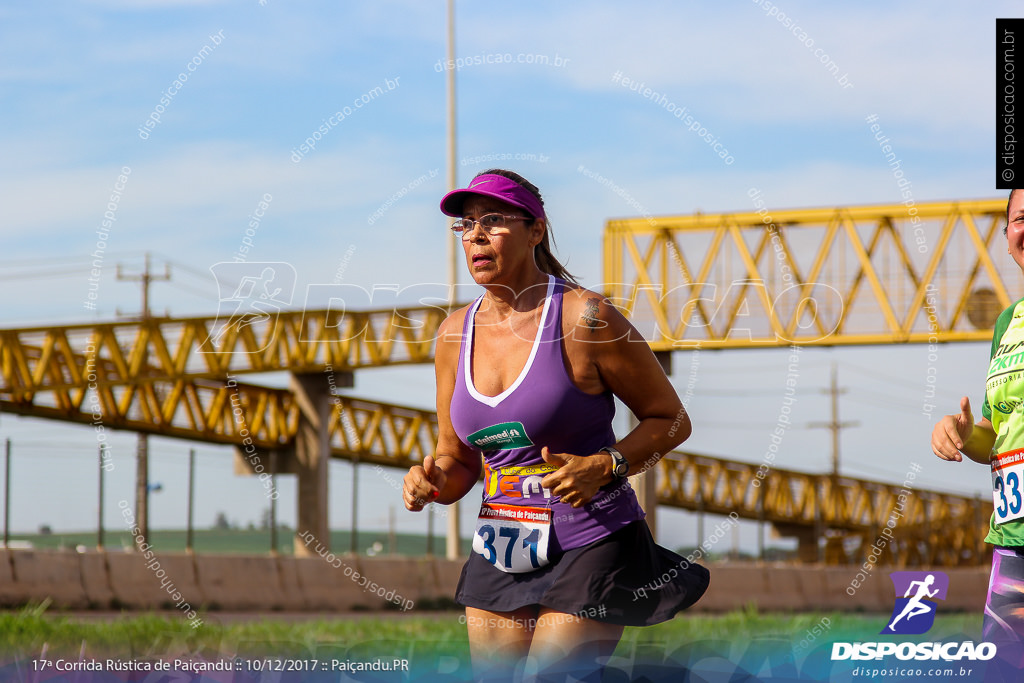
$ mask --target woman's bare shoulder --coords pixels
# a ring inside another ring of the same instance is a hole
[[[581,286],[569,284],[563,292],[563,330],[568,338],[584,341],[608,340],[609,336],[616,338],[629,331],[629,324],[616,307],[612,305],[604,295]]]
[[[465,320],[471,305],[466,305],[450,313],[441,323],[438,329],[437,338],[438,348],[440,349],[442,345],[454,345],[456,349],[461,344]]]

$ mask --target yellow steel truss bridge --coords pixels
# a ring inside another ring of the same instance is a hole
[[[751,191],[751,212],[609,221],[605,233],[605,291],[660,353],[683,348],[762,348],[776,346],[989,341],[995,314],[1024,293],[1024,278],[1006,254],[1002,235],[1004,200],[779,211],[763,208],[761,194]],[[325,455],[402,468],[432,452],[437,437],[436,416],[429,411],[332,395],[325,387],[361,368],[432,361],[435,333],[446,312],[435,305],[370,311],[266,311],[224,320],[214,316],[0,330],[0,411],[91,424],[100,416],[105,427],[240,446],[242,426],[255,447],[274,456],[278,471],[299,474],[299,526],[326,537]],[[819,538],[826,537],[826,560],[860,562],[898,503],[899,485],[774,468],[754,487],[758,465],[675,452],[658,463],[657,501],[661,504],[764,521],[800,538],[802,554],[809,560]],[[982,535],[992,502],[917,489],[901,507],[899,531],[882,560],[902,565],[978,564],[987,560]],[[280,389],[246,383],[242,375],[280,371],[292,373],[292,387]]]

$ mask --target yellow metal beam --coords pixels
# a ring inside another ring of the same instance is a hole
[[[906,565],[937,564],[942,565],[983,564],[988,556],[984,541],[986,522],[992,512],[992,501],[920,489],[906,490],[900,485],[856,478],[810,473],[740,462],[684,452],[674,451],[658,463],[658,504],[722,515],[737,514],[742,518],[762,521],[788,527],[819,529],[858,539],[858,545],[847,554],[847,560],[859,564],[878,540],[887,548],[887,562]],[[891,519],[895,525],[890,530],[891,537],[881,535]]]
[[[983,523],[991,513],[991,502],[918,489],[902,499],[900,486],[867,480],[772,468],[758,476],[759,465],[675,451],[658,463],[658,504],[725,515],[735,512],[742,518],[835,532],[862,539],[863,553],[881,534],[898,503],[902,511],[891,546],[893,562],[905,564],[976,564],[984,562]],[[106,385],[95,389],[48,392],[50,400],[29,402],[0,401],[2,412],[66,420],[108,429],[122,429],[222,444],[243,446],[243,429],[257,447],[276,450],[287,460],[299,428],[299,406],[289,390],[205,379],[179,379],[172,382],[144,382],[129,386]],[[436,414],[432,411],[335,395],[328,429],[332,456],[391,467],[406,468],[434,452],[438,431]],[[856,562],[858,550],[851,550],[848,559]]]
[[[605,234],[605,291],[659,351],[699,344],[704,348],[742,348],[792,344],[823,345],[989,341],[991,323],[967,319],[980,289],[1004,307],[1024,292],[1024,279],[999,244],[1005,200],[919,204],[913,217],[903,205],[699,215],[609,222]],[[288,454],[301,421],[294,397],[289,391],[225,381],[246,373],[286,371],[308,373],[432,361],[437,327],[448,311],[437,307],[409,307],[368,311],[289,311],[224,318],[210,317],[0,330],[0,407],[2,411],[238,446],[242,426],[257,446]],[[754,465],[676,452],[660,463],[659,503],[683,508],[728,514],[830,534],[829,543],[851,562],[863,556],[882,531],[899,495],[893,485],[771,468],[759,481]],[[915,489],[884,560],[906,565],[981,563],[986,558],[981,534],[991,503]],[[438,433],[433,412],[337,396],[329,430],[333,456],[403,468],[432,452]],[[929,330],[928,301],[937,301],[938,330]]]
[[[338,371],[387,365],[432,362],[436,332],[447,311],[437,307],[405,307],[365,311],[285,311],[269,316],[241,316],[225,327],[223,318],[149,319],[140,321],[0,330],[0,397],[20,402],[41,391],[65,391],[89,386],[129,385],[137,382],[224,378],[230,375],[276,371],[317,372],[329,365]],[[209,339],[220,330],[220,345],[214,348]]]
[[[785,345],[836,345],[928,342],[989,341],[991,324],[973,325],[966,313],[980,298],[977,290],[990,290],[1004,307],[1024,293],[1024,276],[1006,255],[1000,232],[1005,220],[1005,199],[927,203],[908,208],[902,204],[611,220],[605,229],[605,294],[627,315],[657,351],[700,345],[704,348],[760,348]],[[937,302],[938,329],[931,333],[927,308],[929,298]],[[695,279],[689,261],[702,259]]]

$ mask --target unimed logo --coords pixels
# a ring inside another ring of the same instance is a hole
[[[937,600],[945,600],[947,595],[949,580],[945,573],[937,571],[924,572],[918,571],[903,571],[889,573],[894,586],[896,597],[894,608],[888,624],[880,633],[885,634],[894,634],[913,635],[926,633],[933,625],[937,607]]]

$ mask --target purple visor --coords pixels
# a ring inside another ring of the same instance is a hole
[[[486,174],[475,177],[467,188],[454,190],[445,195],[440,204],[441,213],[454,217],[462,217],[462,205],[466,199],[474,195],[494,198],[523,209],[534,218],[544,218],[545,214],[541,202],[529,191],[513,180],[494,174]]]

